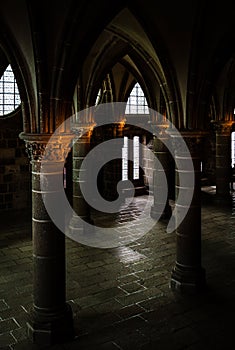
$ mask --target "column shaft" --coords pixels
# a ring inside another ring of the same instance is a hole
[[[71,237],[74,237],[80,234],[84,234],[84,225],[80,223],[82,222],[77,220],[77,215],[85,222],[92,223],[89,204],[86,201],[81,190],[81,181],[86,181],[87,176],[81,171],[86,172],[86,169],[82,168],[81,167],[83,161],[90,150],[91,128],[90,130],[88,125],[85,129],[86,131],[78,128],[73,130],[79,134],[80,130],[82,133],[76,142],[73,147],[73,168],[72,172],[73,190],[73,208],[76,215],[73,216],[69,225],[69,229]]]
[[[230,187],[229,185],[230,181],[231,153],[231,125],[226,123],[224,124],[218,123],[216,130],[216,193],[217,199],[230,199]]]
[[[89,206],[88,205],[83,196],[81,192],[80,183],[80,182],[85,180],[84,179],[83,175],[83,180],[79,179],[81,178],[81,165],[84,159],[88,153],[90,149],[90,135],[91,134],[87,133],[83,135],[82,135],[73,146],[73,207],[78,216],[82,217],[85,220],[89,220],[90,214]]]
[[[109,201],[117,200],[119,196],[117,190],[117,186],[118,182],[122,179],[122,159],[115,159],[104,165],[102,173],[103,177],[102,182],[103,186],[101,195],[102,194],[103,198]],[[123,126],[122,128],[118,122],[103,126],[104,134],[103,142],[117,138],[123,138]]]
[[[65,236],[54,224],[49,216],[45,207],[44,200],[48,200],[51,196],[55,196],[59,193],[57,187],[58,181],[63,181],[63,163],[61,167],[60,161],[54,162],[53,160],[47,162],[47,173],[43,173],[41,166],[41,161],[46,145],[46,141],[42,138],[31,135],[21,135],[26,141],[27,150],[31,158],[32,172],[32,223],[33,257],[33,297],[34,301],[30,319],[28,323],[28,334],[33,343],[40,345],[46,346],[72,339],[74,335],[72,312],[70,307],[65,300]],[[42,177],[47,185],[48,190],[42,190],[40,180]],[[30,139],[36,140],[38,141],[30,141]]]
[[[175,208],[176,230],[176,263],[171,276],[171,288],[184,292],[189,293],[197,291],[203,288],[205,284],[205,272],[201,265],[201,226],[200,175],[200,145],[201,139],[200,135],[195,135],[189,132],[182,134],[190,152],[184,152],[184,150],[177,146],[177,140],[174,140],[175,144],[176,178],[176,203]],[[189,200],[189,194],[193,194],[190,202]],[[190,165],[192,160],[193,164],[193,169]],[[192,179],[194,175],[194,184]]]
[[[168,197],[166,205],[164,210],[161,216],[162,219],[169,218],[171,215],[171,209],[169,203],[169,199],[170,189],[172,184],[170,183],[171,161],[169,151],[167,145],[169,139],[169,135],[165,133],[165,130],[163,129],[154,137],[153,148],[154,153],[161,165],[161,167],[155,166],[153,173],[153,187],[154,203],[151,209],[151,217],[158,218],[160,213],[162,212],[162,205],[165,205],[162,202],[163,199],[161,195],[158,194],[162,192],[161,189],[163,183],[162,179],[165,175],[167,180],[168,186]]]

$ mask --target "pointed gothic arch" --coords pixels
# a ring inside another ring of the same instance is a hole
[[[8,117],[14,113],[20,105],[21,103],[19,91],[15,76],[14,75],[13,71],[10,64],[9,64],[2,75],[0,79],[0,118]]]
[[[149,110],[147,101],[143,90],[138,82],[137,81],[132,89],[130,94],[128,98],[126,107],[125,114],[149,114]]]

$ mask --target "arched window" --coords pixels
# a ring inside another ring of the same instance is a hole
[[[95,106],[96,106],[100,103],[101,97],[101,89],[99,89],[96,99]]]
[[[6,69],[2,76],[0,80],[0,117],[3,117],[13,112],[20,104],[21,103],[20,96],[18,88],[14,74],[10,65],[6,68]]]
[[[144,93],[139,83],[136,83],[132,90],[128,99],[126,107],[125,114],[149,114],[149,110],[146,98],[145,97]]]
[[[232,132],[231,137],[231,159],[232,167],[235,163],[235,132]]]
[[[133,180],[138,180],[140,176],[139,170],[140,164],[140,157],[139,136],[134,136],[132,141],[133,141],[132,151],[129,147],[128,137],[124,135],[124,141],[122,149],[122,181],[128,180],[128,175],[130,175]],[[132,176],[129,171],[128,161],[129,157],[128,156],[129,152],[133,152],[133,163]]]

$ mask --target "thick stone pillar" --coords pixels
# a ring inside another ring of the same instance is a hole
[[[153,145],[153,151],[156,157],[159,161],[161,163],[161,167],[154,168],[153,175],[153,190],[154,202],[151,208],[151,218],[158,218],[160,213],[162,212],[161,219],[165,219],[171,217],[171,209],[169,204],[169,200],[171,191],[172,184],[170,180],[171,164],[171,160],[169,150],[167,146],[170,140],[170,136],[165,132],[169,124],[163,124],[156,128],[155,127],[156,131],[154,136]],[[168,199],[163,212],[161,208],[164,203],[162,203],[163,197],[158,193],[162,193],[161,188],[163,186],[162,179],[165,175],[168,183]]]
[[[201,205],[200,194],[201,190],[200,181],[200,145],[202,140],[203,134],[190,132],[182,132],[181,135],[171,135],[174,145],[175,151],[176,173],[176,202],[175,209],[176,231],[176,262],[172,274],[170,284],[172,289],[188,293],[196,292],[202,289],[205,285],[205,272],[201,265]],[[182,136],[190,152],[185,151],[187,148],[183,147],[180,139]],[[193,193],[191,202],[189,195]],[[193,173],[195,177],[193,183]],[[193,165],[191,163],[192,158]]]
[[[90,140],[92,132],[92,127],[88,125],[81,128],[78,127],[73,129],[74,133],[78,135],[78,140],[74,143],[72,152],[73,162],[72,170],[73,192],[73,208],[76,214],[85,222],[92,223],[90,215],[90,208],[83,195],[81,191],[81,181],[85,181],[84,178],[85,178],[81,173],[81,171],[86,171],[85,169],[81,170],[81,165],[86,156],[90,150]],[[75,215],[72,219],[69,226],[71,236],[82,234],[84,233],[84,226],[80,224],[81,221],[78,222]],[[82,175],[82,180],[80,179]]]
[[[122,159],[117,158],[110,161],[104,164],[100,171],[98,175],[98,189],[100,193],[101,197],[108,201],[112,201],[118,199],[119,195],[117,191],[117,186],[118,182],[122,180]],[[118,139],[118,138],[123,139],[125,122],[121,121],[119,122],[114,122],[101,126],[94,130],[93,137],[93,147],[98,146],[104,142],[111,140]],[[99,158],[101,158],[103,154],[99,154]],[[120,157],[121,155],[121,148],[120,150]]]
[[[49,197],[58,192],[56,186],[63,178],[63,170],[64,156],[64,149],[57,144],[51,145],[51,155],[50,160],[47,160],[47,173],[43,173],[42,166],[42,159],[49,136],[26,134],[21,133],[20,137],[26,141],[26,148],[31,160],[32,174],[32,232],[33,254],[33,308],[31,314],[31,318],[28,323],[28,334],[33,343],[45,346],[66,341],[74,337],[72,313],[70,306],[65,302],[65,236],[54,224],[48,214],[43,201],[43,196]],[[50,184],[48,190],[41,191],[40,176],[42,176],[45,182]],[[52,183],[55,185],[52,192]]]
[[[221,201],[226,201],[231,199],[230,194],[230,189],[231,169],[230,171],[231,163],[231,135],[232,123],[231,121],[225,122],[213,122],[214,129],[216,133],[216,200]]]
[[[118,199],[119,195],[117,191],[117,186],[118,182],[122,180],[122,159],[115,159],[104,165],[103,171],[103,183],[102,194],[103,198],[108,201],[112,201]],[[124,124],[117,122],[115,122],[110,124],[103,127],[104,133],[104,141],[106,141],[118,138],[123,138],[124,128]]]

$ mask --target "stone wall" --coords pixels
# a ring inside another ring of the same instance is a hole
[[[30,165],[29,160],[25,151],[25,145],[23,141],[19,139],[19,133],[22,132],[22,125],[23,125],[21,111],[9,118],[0,119],[0,211],[22,209],[30,207]]]

